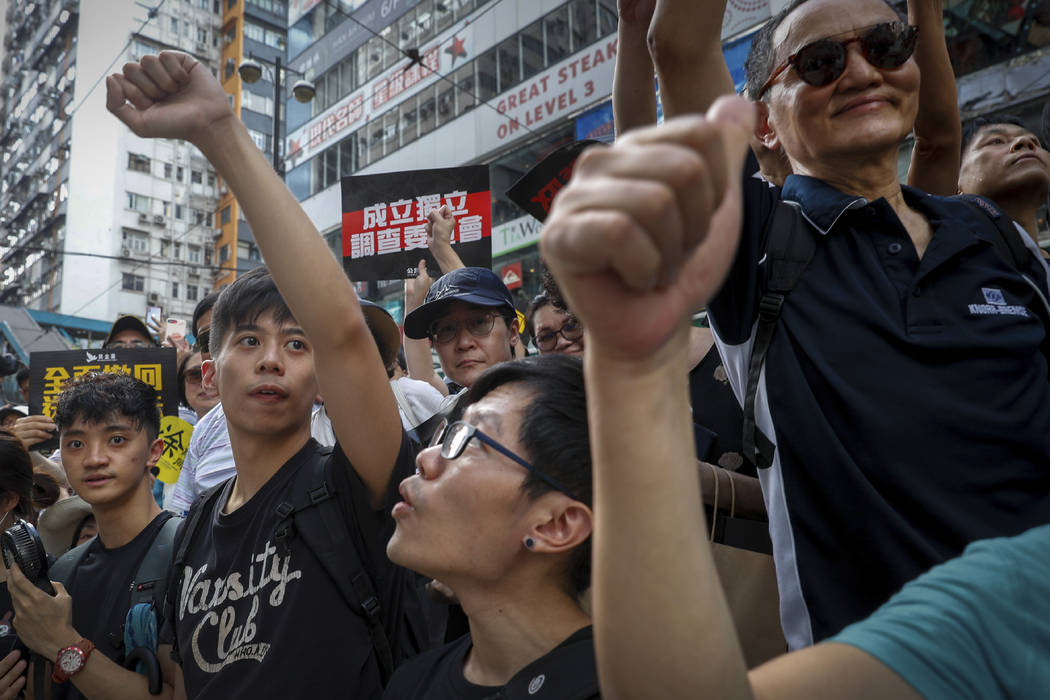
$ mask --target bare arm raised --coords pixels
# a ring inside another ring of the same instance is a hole
[[[242,122],[230,110],[225,92],[205,67],[186,54],[165,52],[125,65],[123,74],[107,77],[107,108],[141,137],[182,138],[198,147],[229,185],[243,209],[279,290],[312,345],[315,370],[339,443],[376,501],[385,489],[401,443],[401,425],[394,397],[388,386],[385,369],[350,282],[301,207],[254,144]]]
[[[726,0],[657,0],[648,38],[651,55],[660,81],[661,101],[665,116],[672,117],[684,114],[703,114],[719,96],[733,94],[734,86],[722,52],[721,43],[722,18],[725,12]]]
[[[705,685],[719,698],[746,697],[746,674],[740,650],[723,642],[735,633],[704,538],[703,516],[687,390],[688,329],[692,311],[712,296],[725,278],[739,238],[741,210],[741,171],[753,120],[753,106],[737,97],[718,101],[707,119],[683,116],[658,127],[632,131],[610,148],[589,150],[578,160],[572,182],[558,194],[541,237],[541,249],[570,306],[586,326],[585,367],[595,480],[594,604],[596,649],[604,697],[692,697]],[[698,687],[693,670],[708,663],[717,670]]]
[[[718,100],[705,118],[687,117],[630,133],[612,148],[588,152],[577,166],[573,181],[557,196],[540,243],[568,303],[588,328],[584,363],[595,474],[594,610],[596,651],[603,698],[684,697],[729,700],[757,698],[916,698],[913,690],[898,676],[863,651],[844,645],[825,645],[774,661],[748,675],[706,538],[689,410],[686,375],[690,312],[715,294],[732,260],[739,235],[741,213],[740,174],[754,119],[753,106],[737,97]]]
[[[655,69],[649,52],[647,36],[655,5],[655,0],[619,0],[618,42],[612,96],[615,130],[617,137],[634,128],[656,124],[657,108],[654,84]]]
[[[944,35],[942,0],[908,0],[909,21],[920,29],[915,55],[921,76],[919,107],[914,127],[915,141],[907,179],[908,184],[929,193],[947,196],[956,195],[961,157],[961,127],[956,84]]]

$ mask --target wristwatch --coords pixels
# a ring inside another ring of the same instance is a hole
[[[75,644],[68,646],[60,650],[56,659],[52,676],[52,680],[57,683],[64,683],[82,670],[95,647],[90,640],[82,639]]]

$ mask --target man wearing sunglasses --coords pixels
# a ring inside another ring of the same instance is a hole
[[[1050,520],[1050,391],[1039,293],[1046,294],[1046,275],[1034,256],[1024,276],[998,252],[995,225],[965,203],[934,197],[898,184],[898,154],[916,119],[921,77],[912,55],[916,35],[883,0],[795,0],[756,35],[748,62],[748,91],[762,99],[755,132],[768,149],[784,148],[792,167],[781,196],[802,212],[801,233],[814,239],[814,254],[781,306],[764,362],[756,373],[755,419],[772,445],[760,474],[776,559],[783,629],[792,649],[809,645],[870,614],[911,578],[960,553],[971,540],[1016,534]],[[703,120],[689,118],[629,134],[613,148],[585,154],[577,163],[573,183],[558,195],[540,245],[570,304],[597,337],[602,327],[644,329],[652,369],[667,352],[660,349],[680,331],[680,321],[710,298],[709,316],[737,398],[745,396],[759,314],[773,307],[765,247],[779,198],[766,184],[741,176],[737,139],[752,117],[736,100],[723,100]]]

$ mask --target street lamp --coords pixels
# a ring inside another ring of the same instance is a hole
[[[312,100],[316,94],[316,89],[313,83],[305,79],[303,74],[287,67],[282,67],[281,56],[276,56],[272,64],[267,63],[273,67],[274,85],[274,113],[272,122],[272,160],[274,169],[283,180],[284,170],[279,153],[280,123],[280,113],[282,101],[281,82],[281,74],[282,70],[301,76],[293,85],[292,93],[296,100],[302,103],[306,103]],[[248,84],[254,83],[262,78],[264,69],[263,63],[251,55],[238,68],[238,73],[242,81]]]

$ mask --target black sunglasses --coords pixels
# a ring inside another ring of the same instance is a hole
[[[793,66],[801,80],[810,85],[818,87],[827,85],[840,77],[845,69],[847,61],[847,47],[853,43],[860,43],[862,52],[869,63],[879,69],[898,69],[913,55],[919,29],[901,22],[887,22],[875,25],[862,32],[857,36],[843,40],[825,38],[806,45],[793,54],[772,73],[759,92],[756,99],[761,99],[774,83],[788,68]]]
[[[199,332],[195,338],[194,349],[198,352],[206,353],[209,352],[210,328]]]

